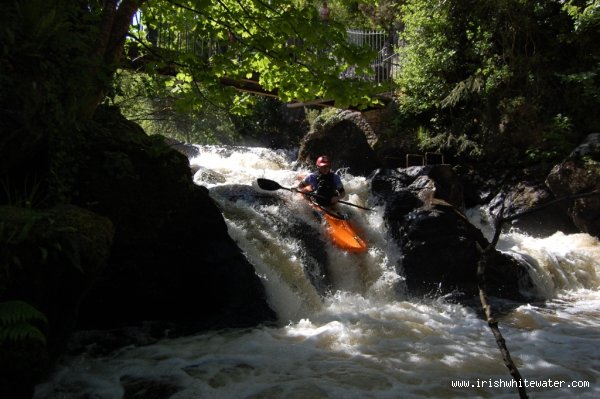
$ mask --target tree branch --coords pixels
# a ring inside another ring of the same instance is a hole
[[[494,335],[498,347],[499,347],[504,363],[512,377],[518,384],[519,397],[523,399],[528,398],[522,378],[518,369],[514,363],[511,357],[505,341],[499,329],[497,320],[493,316],[491,306],[488,301],[486,288],[485,273],[486,266],[491,256],[495,252],[495,247],[499,239],[500,233],[502,226],[503,220],[499,218],[495,223],[495,233],[492,242],[484,249],[477,243],[477,248],[480,253],[480,257],[477,269],[477,277],[480,301],[489,327]],[[499,214],[501,214],[504,210],[505,205],[504,200]]]
[[[478,283],[480,300],[488,325],[492,331],[503,358],[504,363],[514,380],[518,382],[518,389],[520,398],[528,398],[522,378],[510,355],[504,339],[499,329],[497,320],[493,316],[491,307],[488,301],[486,289],[485,272],[486,266],[497,245],[503,225],[504,223],[546,208],[562,201],[593,196],[600,195],[600,191],[589,192],[571,195],[560,198],[526,211],[515,214],[508,217],[502,217],[505,207],[505,202],[503,201],[502,206],[495,221],[495,231],[494,236],[490,244],[484,249],[477,243],[477,247],[480,253],[480,257],[477,270],[477,279]]]

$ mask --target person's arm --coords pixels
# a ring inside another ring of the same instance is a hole
[[[302,180],[300,182],[293,190],[300,192],[308,192],[313,191],[313,189],[310,180],[310,175],[308,176]]]

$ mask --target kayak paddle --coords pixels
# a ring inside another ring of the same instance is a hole
[[[260,188],[269,191],[274,191],[280,189],[288,190],[288,191],[300,193],[308,196],[317,197],[322,197],[318,195],[308,192],[304,192],[297,190],[281,186],[280,184],[272,180],[262,178],[258,178],[257,183]],[[375,209],[364,207],[348,202],[339,200],[338,202],[347,205],[355,207],[366,210],[372,211]]]

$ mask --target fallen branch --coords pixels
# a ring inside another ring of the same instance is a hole
[[[499,215],[495,222],[495,231],[493,239],[488,246],[484,249],[477,243],[477,247],[480,253],[480,257],[477,270],[477,277],[480,300],[487,322],[494,336],[501,353],[505,365],[508,369],[510,374],[517,383],[520,398],[528,398],[523,379],[518,369],[514,363],[507,348],[506,343],[499,329],[497,320],[493,317],[492,310],[487,298],[485,275],[485,269],[489,259],[494,252],[501,233],[503,224],[523,216],[546,208],[559,202],[598,195],[600,195],[600,191],[596,190],[591,192],[576,194],[562,197],[526,211],[522,212],[506,217],[502,217],[505,206],[504,201],[498,215]]]
[[[494,336],[501,353],[505,365],[508,369],[510,374],[517,383],[520,399],[528,398],[523,379],[518,369],[514,363],[511,357],[505,341],[499,329],[497,320],[493,316],[491,307],[488,302],[487,297],[485,277],[485,270],[488,260],[495,250],[495,247],[499,239],[500,233],[504,219],[498,218],[495,224],[495,233],[492,242],[484,249],[477,243],[477,247],[480,252],[480,257],[477,270],[477,277],[480,300],[488,325]],[[504,209],[504,203],[500,212],[501,215]]]

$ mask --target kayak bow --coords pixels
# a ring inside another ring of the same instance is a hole
[[[323,219],[327,234],[335,245],[340,248],[350,252],[357,253],[365,252],[368,248],[364,240],[359,236],[346,218],[342,215],[336,213],[317,204],[312,201],[309,201],[311,206]]]

